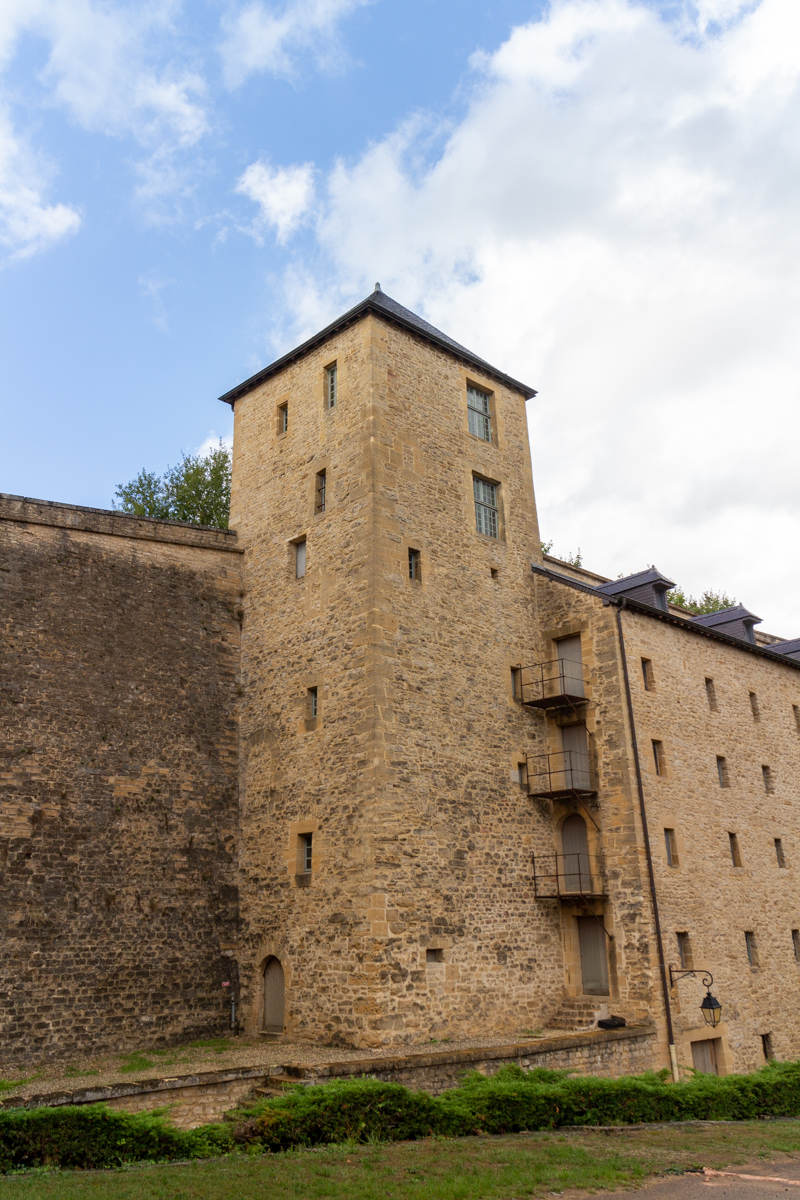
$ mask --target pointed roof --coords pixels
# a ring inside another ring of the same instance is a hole
[[[536,390],[508,376],[479,357],[382,292],[379,283],[368,297],[309,339],[219,398],[233,407],[235,401],[295,360],[325,342],[335,333],[370,313],[374,313],[386,319],[446,351],[501,383],[529,398],[536,396]]]
[[[659,572],[657,568],[651,566],[645,570],[598,586],[594,589],[599,593],[612,596],[619,595],[647,586],[661,587],[666,590],[673,588],[675,583]]]
[[[762,619],[749,611],[740,604],[732,607],[696,616],[691,619],[697,624],[712,627],[729,624],[738,621],[746,621],[752,623],[760,623]]]

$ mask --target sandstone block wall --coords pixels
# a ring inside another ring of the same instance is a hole
[[[235,863],[237,788],[236,694],[239,644],[240,560],[235,535],[4,496],[0,502],[0,607],[3,637],[0,826],[0,1060],[7,1061],[168,1041],[191,1033],[223,1028],[230,1016],[221,982],[230,977],[237,918]]]

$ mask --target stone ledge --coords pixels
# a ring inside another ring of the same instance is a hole
[[[499,1062],[533,1058],[562,1050],[570,1050],[656,1035],[656,1025],[649,1024],[614,1030],[602,1030],[562,1035],[503,1045],[383,1056],[306,1065],[300,1063],[223,1069],[181,1076],[157,1078],[57,1093],[40,1094],[26,1098],[10,1097],[0,1102],[0,1109],[48,1107],[96,1103],[152,1094],[165,1094],[187,1088],[203,1088],[239,1081],[264,1080],[273,1075],[286,1074],[298,1080],[327,1079],[378,1073],[411,1071],[421,1068],[444,1066],[463,1066],[483,1062]]]
[[[240,554],[245,553],[238,544],[236,531],[193,525],[171,520],[130,516],[115,510],[105,510],[0,493],[0,520],[48,526],[62,529],[98,533],[113,536],[214,549]]]

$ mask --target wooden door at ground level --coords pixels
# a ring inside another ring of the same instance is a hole
[[[609,995],[609,984],[607,950],[607,936],[601,921],[594,917],[577,917],[581,966],[582,988],[584,994],[595,995]]]
[[[282,1034],[284,1026],[284,1014],[285,996],[284,973],[280,961],[273,956],[267,960],[264,972],[264,1028],[267,1033]]]
[[[698,1072],[714,1075],[718,1075],[717,1054],[717,1044],[720,1039],[705,1039],[691,1043],[693,1066]]]

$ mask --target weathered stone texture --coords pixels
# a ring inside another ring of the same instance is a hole
[[[191,1032],[222,1028],[229,1014],[221,982],[229,977],[236,934],[235,836],[237,747],[235,713],[239,631],[240,561],[235,535],[5,497],[0,502],[0,535],[3,541],[0,593],[3,638],[0,842],[2,948],[0,1016],[3,1061],[167,1041]]]

